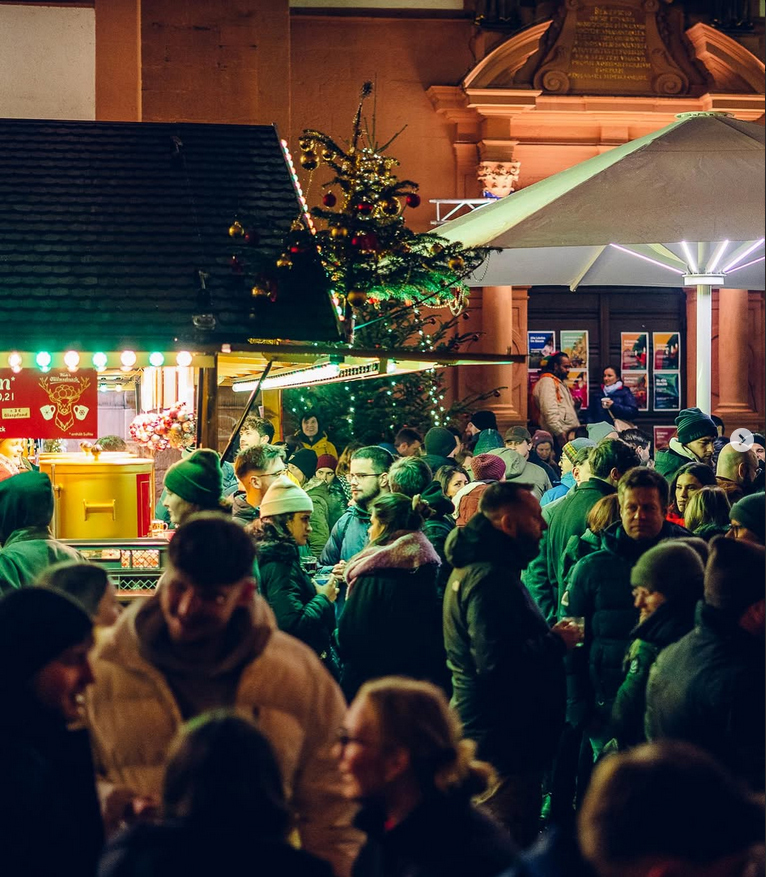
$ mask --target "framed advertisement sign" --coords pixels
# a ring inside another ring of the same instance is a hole
[[[676,426],[672,425],[653,426],[653,436],[654,452],[668,448],[670,440],[676,436],[677,432]]]
[[[0,369],[0,438],[66,439],[91,439],[97,437],[98,389],[97,372],[93,369],[81,369],[73,373],[66,370],[51,370],[46,373],[31,369],[24,369],[18,372],[8,369]]]
[[[653,376],[654,394],[654,411],[680,411],[680,373],[676,371],[664,372],[655,371]]]
[[[541,360],[555,352],[555,331],[527,331],[528,357],[528,371],[536,370],[540,369]]]

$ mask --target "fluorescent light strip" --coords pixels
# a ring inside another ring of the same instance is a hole
[[[262,390],[276,389],[321,382],[338,376],[341,367],[336,363],[326,363],[315,367],[293,371],[284,374],[266,378],[261,385]],[[233,386],[234,392],[250,392],[258,386],[259,380],[237,382]]]
[[[683,251],[687,258],[688,265],[690,269],[689,273],[694,274],[698,273],[697,268],[696,262],[691,252],[689,245],[686,241],[682,241],[681,244]]]
[[[756,249],[766,242],[766,238],[761,238],[740,254],[731,262],[722,269],[723,273],[727,273],[736,266]],[[752,262],[747,264],[753,264]]]
[[[670,266],[642,254],[616,244],[611,243],[610,246],[633,256],[644,260],[678,275],[682,277],[685,273],[684,271]]]
[[[736,267],[728,271],[727,273],[733,273],[756,264],[765,260],[766,256],[762,256],[745,264],[736,266]]]
[[[729,244],[729,240],[724,240],[719,246],[713,257],[712,261],[705,269],[705,274],[713,274],[717,272],[715,270],[725,251]]]

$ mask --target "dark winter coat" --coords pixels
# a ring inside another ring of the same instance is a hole
[[[214,875],[232,875],[246,873],[245,863],[252,863],[253,872],[264,877],[332,877],[332,869],[329,864],[302,850],[295,849],[286,843],[261,841],[241,831],[230,832],[223,836],[217,835],[208,830],[179,821],[156,824],[140,824],[116,836],[108,845],[101,860],[98,877],[210,877]]]
[[[260,591],[273,609],[279,629],[296,637],[308,645],[321,657],[329,652],[332,633],[335,627],[335,614],[332,602],[323,595],[318,594],[312,580],[301,567],[297,545],[286,542],[265,540],[258,543],[257,551],[260,579]]]
[[[640,612],[635,608],[630,579],[631,571],[641,555],[664,539],[689,537],[688,531],[665,520],[659,535],[655,539],[638,541],[628,537],[618,521],[601,534],[601,549],[583,558],[572,569],[562,601],[561,610],[563,615],[585,617],[585,647],[587,651],[589,670],[589,683],[582,679],[581,696],[587,699],[600,724],[608,722],[615,697],[624,677],[623,660],[630,641],[631,632],[638,622]]]
[[[612,710],[610,731],[620,749],[626,749],[645,741],[644,720],[646,704],[646,687],[651,667],[662,649],[677,641],[694,628],[695,603],[691,602],[669,600],[662,604],[643,622],[638,625],[633,632],[634,639],[629,648],[625,661],[625,677],[617,693]]]
[[[563,563],[568,542],[572,536],[580,536],[587,530],[587,516],[591,509],[602,497],[615,493],[617,489],[605,481],[593,478],[571,489],[562,499],[544,506],[542,513],[549,526],[542,538],[538,555],[524,572],[522,578],[547,621],[552,624],[558,617],[559,603],[565,584]]]
[[[368,838],[354,866],[353,877],[494,877],[514,862],[517,854],[508,833],[471,805],[467,798],[457,795],[447,796],[435,793],[422,803],[400,823],[390,830],[385,830],[383,813],[372,807],[365,808],[358,815],[356,825],[366,832]]]
[[[339,515],[330,522],[330,500],[329,489],[326,483],[320,479],[313,478],[304,484],[303,488],[312,500],[313,508],[310,519],[312,531],[308,539],[309,550],[312,555],[319,558],[329,539],[332,526],[337,522]]]
[[[233,495],[232,504],[232,519],[245,526],[251,523],[259,517],[258,510],[252,507],[248,502],[244,491],[238,491]]]
[[[351,562],[345,571],[350,584],[344,610],[338,623],[337,642],[342,665],[341,687],[349,703],[363,682],[386,675],[401,675],[430,680],[448,691],[449,683],[441,624],[441,608],[436,589],[438,555],[423,534],[419,532],[405,534],[385,546],[372,546]]]
[[[607,394],[603,389],[590,395],[588,410],[588,423],[613,422],[614,418],[633,422],[638,414],[638,406],[631,390],[624,386]],[[605,398],[612,399],[613,405],[608,409],[604,408],[600,401]]]
[[[702,462],[696,458],[697,457],[685,455],[674,450],[673,445],[679,446],[677,438],[672,438],[668,448],[657,451],[655,458],[655,469],[671,484],[678,470],[685,465],[692,462]]]
[[[445,643],[453,687],[452,705],[458,710],[466,736],[477,741],[479,756],[491,762],[502,775],[544,767],[553,755],[563,725],[565,705],[564,642],[553,633],[519,578],[523,562],[518,559],[514,540],[499,530],[483,515],[477,515],[467,526],[452,533],[446,543],[447,557],[455,567],[445,592],[443,614]]]
[[[701,603],[695,629],[661,652],[651,670],[647,687],[646,735],[648,739],[669,738],[687,741],[705,749],[756,790],[764,790],[764,738],[766,734],[764,693],[766,686],[763,639],[750,635],[739,626],[736,619],[713,607]]]
[[[85,730],[69,731],[61,720],[44,714],[39,706],[11,704],[5,702],[0,720],[0,775],[2,787],[0,798],[0,871],[4,877],[49,877],[66,874],[90,877],[94,875],[103,840],[103,828],[96,792],[94,771],[88,734]]]
[[[370,512],[355,505],[348,508],[333,527],[328,541],[320,556],[320,564],[327,567],[332,567],[341,560],[348,560],[363,550],[367,543],[370,523]]]

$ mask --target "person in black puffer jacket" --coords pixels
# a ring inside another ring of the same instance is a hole
[[[570,720],[587,723],[595,757],[600,753],[608,739],[608,726],[615,697],[623,679],[623,661],[632,631],[639,619],[639,612],[634,605],[630,576],[633,567],[644,553],[664,539],[689,537],[691,533],[665,519],[668,502],[668,486],[664,478],[652,469],[638,467],[628,471],[619,481],[618,490],[621,520],[604,531],[600,550],[580,560],[573,568],[561,602],[563,615],[585,618],[585,649],[588,660],[587,678],[585,672],[579,673],[569,706]]]
[[[260,578],[259,589],[274,611],[279,628],[303,641],[317,653],[331,672],[338,674],[332,656],[331,637],[335,627],[334,603],[338,592],[337,584],[332,576],[324,585],[316,585],[300,565],[299,547],[306,544],[311,528],[309,520],[313,506],[311,499],[305,492],[286,476],[279,476],[267,491],[260,506],[262,529],[256,538],[256,551]]]
[[[611,727],[614,742],[619,749],[626,749],[645,741],[644,718],[646,703],[646,686],[651,666],[662,649],[677,641],[694,627],[695,608],[703,593],[704,567],[699,555],[694,549],[680,541],[669,540],[658,545],[643,554],[631,572],[635,606],[640,610],[640,622],[633,632],[633,640],[625,658],[626,676],[617,693],[612,712]]]
[[[448,691],[449,683],[441,624],[441,606],[437,595],[436,582],[439,560],[437,553],[421,531],[423,520],[417,500],[398,493],[379,496],[371,505],[370,545],[347,563],[345,575],[348,588],[345,607],[338,624],[337,641],[343,666],[341,686],[348,700],[352,699],[363,682],[385,675],[399,675],[428,680]]]

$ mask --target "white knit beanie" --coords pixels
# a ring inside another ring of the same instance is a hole
[[[307,493],[286,476],[282,475],[272,483],[266,492],[260,506],[260,517],[267,517],[287,513],[308,512],[313,512],[313,502]]]

